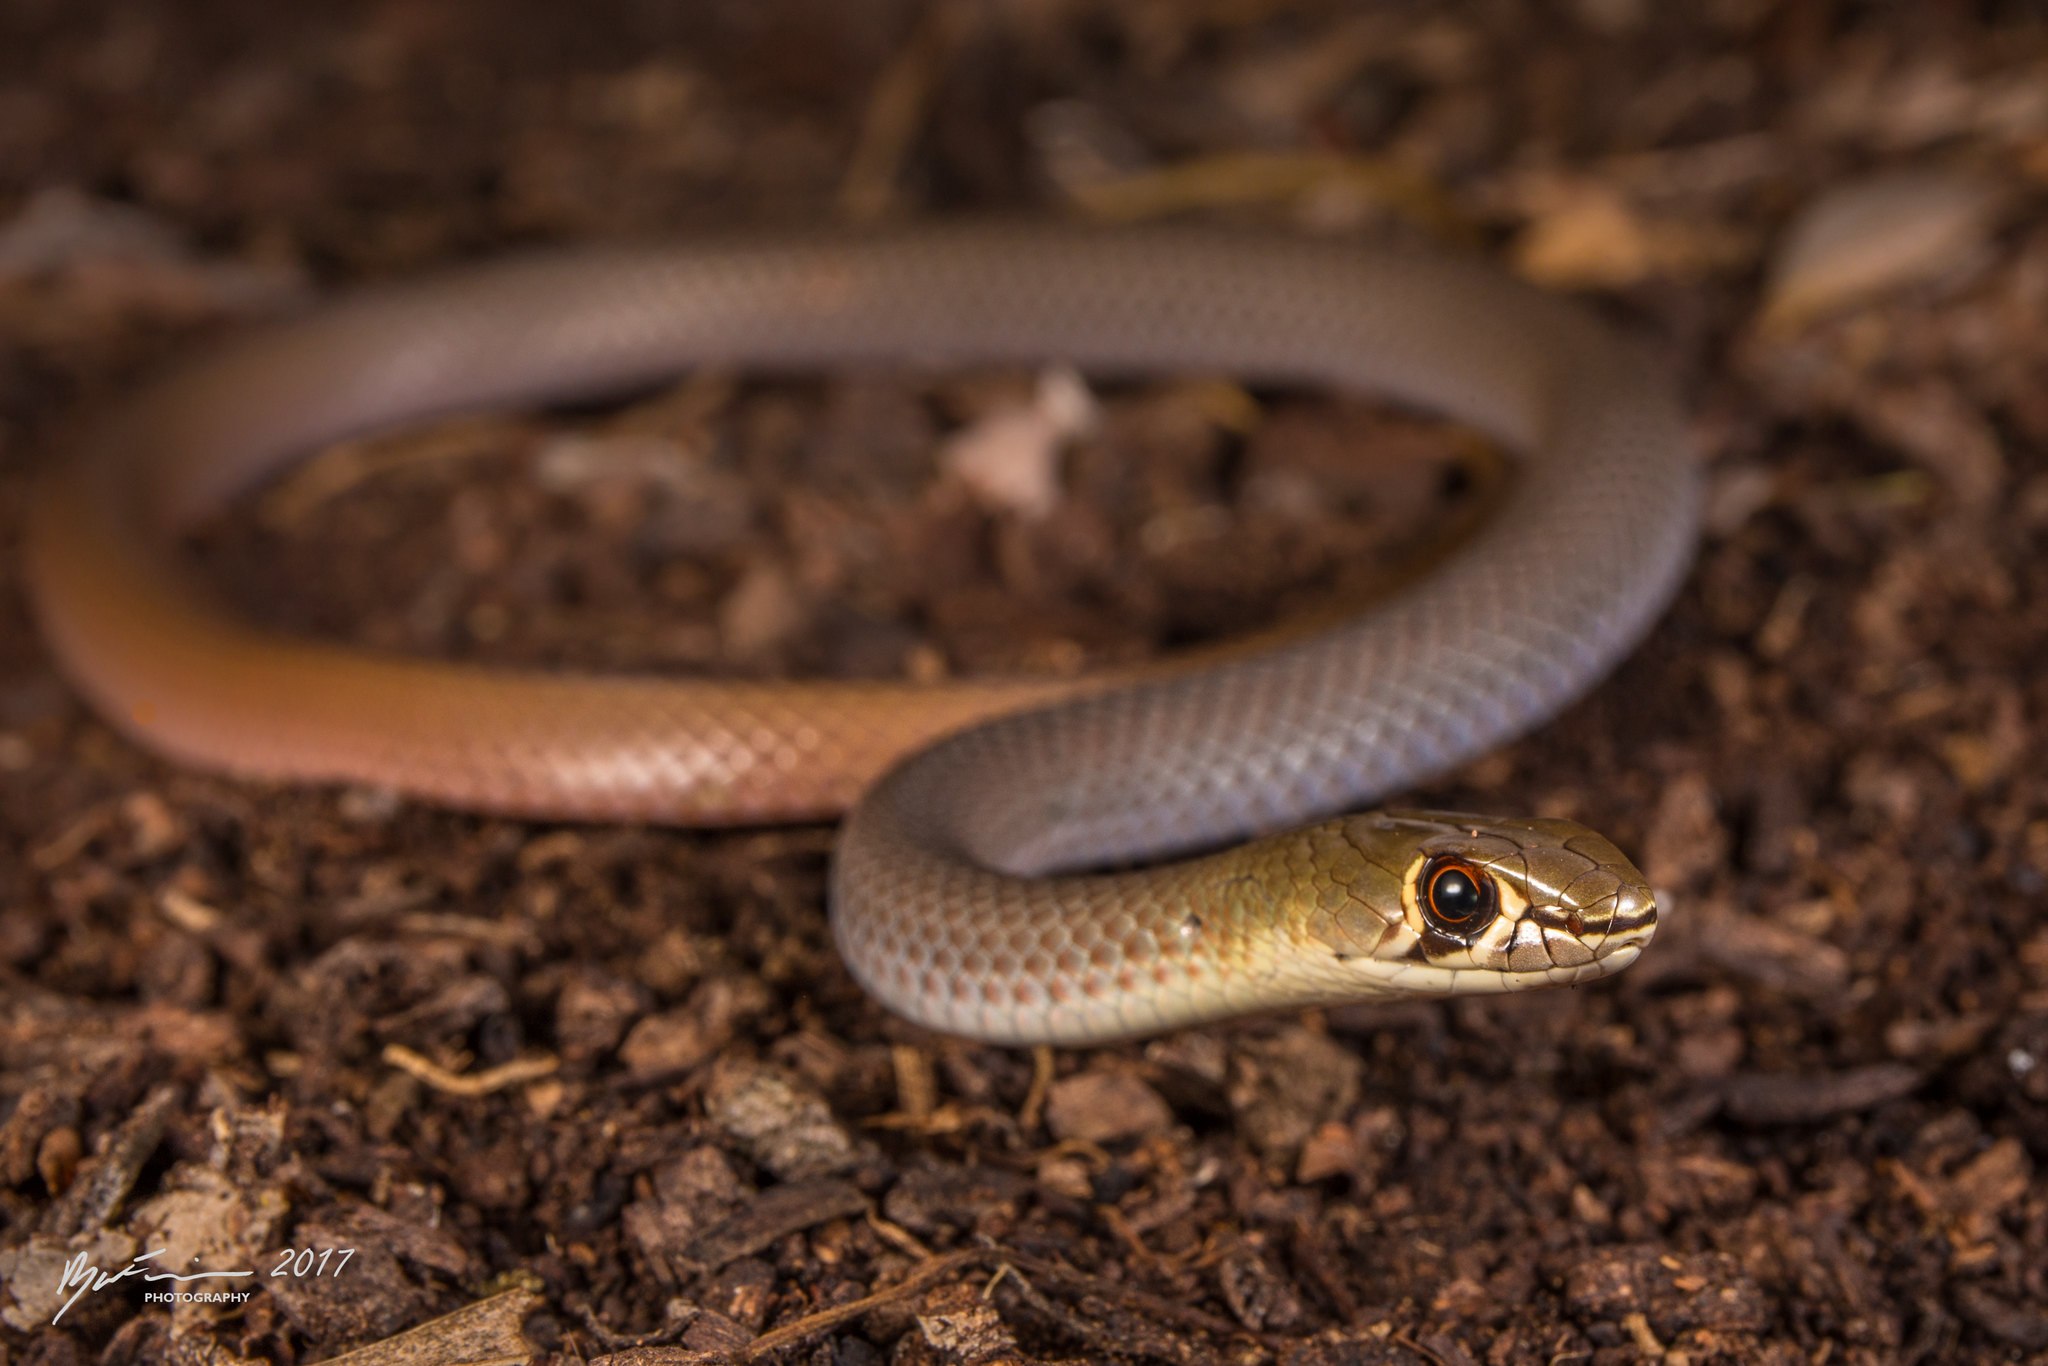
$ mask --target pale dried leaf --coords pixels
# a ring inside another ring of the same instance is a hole
[[[1936,169],[1887,171],[1833,187],[1809,205],[1787,228],[1773,261],[1759,324],[1772,331],[1794,328],[1813,318],[1936,275],[1974,257],[1983,247],[2001,207],[2002,195],[1995,185],[1965,172]]]
[[[951,437],[940,452],[940,463],[947,476],[964,487],[977,504],[990,511],[1040,519],[1051,512],[1059,500],[1059,456],[1066,443],[1092,426],[1097,408],[1084,380],[1071,370],[1052,370],[1043,375],[1029,403],[996,409]]]

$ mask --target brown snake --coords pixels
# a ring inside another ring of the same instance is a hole
[[[725,824],[823,817],[850,809],[832,877],[834,934],[855,976],[892,1009],[939,1029],[996,1041],[1094,1042],[1252,1011],[1403,993],[1498,991],[1589,980],[1633,962],[1655,926],[1644,879],[1609,841],[1569,822],[1402,813],[1349,816],[1141,871],[1073,872],[1176,855],[1353,807],[1474,756],[1556,713],[1629,651],[1674,592],[1693,550],[1698,486],[1669,382],[1619,338],[1572,307],[1461,259],[1346,242],[1191,231],[965,226],[862,236],[801,236],[528,259],[362,296],[274,327],[180,371],[95,419],[39,492],[28,544],[33,599],[48,639],[76,685],[123,731],[168,756],[245,776],[374,784],[442,803],[541,817]],[[1375,612],[1269,650],[1120,688],[1040,680],[947,684],[705,681],[538,673],[384,655],[265,634],[195,591],[172,553],[177,532],[321,443],[450,411],[616,396],[698,364],[1011,363],[1054,359],[1117,375],[1196,371],[1371,391],[1446,413],[1504,441],[1523,461],[1506,505],[1449,565]]]

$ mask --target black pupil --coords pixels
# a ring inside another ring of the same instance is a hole
[[[1479,888],[1470,876],[1462,870],[1454,868],[1441,872],[1431,885],[1431,905],[1440,917],[1451,922],[1458,922],[1470,918],[1481,909],[1483,898]]]

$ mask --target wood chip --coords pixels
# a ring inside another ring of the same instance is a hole
[[[857,1216],[867,1208],[867,1198],[849,1182],[825,1178],[772,1187],[751,1200],[736,1213],[710,1228],[692,1244],[687,1253],[690,1259],[714,1270],[742,1257],[763,1250],[785,1236],[833,1219]]]
[[[1729,1116],[1747,1125],[1766,1126],[1815,1122],[1839,1115],[1869,1110],[1911,1094],[1920,1087],[1924,1077],[1920,1070],[1900,1063],[1880,1063],[1844,1071],[1817,1075],[1751,1073],[1732,1080],[1724,1093],[1724,1109]]]
[[[1172,1111],[1156,1091],[1140,1078],[1125,1072],[1092,1071],[1061,1079],[1049,1088],[1045,1110],[1046,1125],[1055,1138],[1065,1141],[1112,1143],[1162,1131],[1172,1123]]]

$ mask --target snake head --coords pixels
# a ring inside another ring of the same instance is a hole
[[[1573,822],[1547,819],[1509,819],[1439,812],[1397,811],[1347,818],[1325,828],[1357,855],[1339,860],[1350,895],[1311,917],[1307,930],[1382,991],[1426,994],[1502,992],[1586,981],[1618,970],[1633,962],[1655,933],[1656,907],[1649,885],[1634,864],[1603,836]]]

